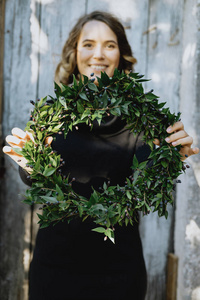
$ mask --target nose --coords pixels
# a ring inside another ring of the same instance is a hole
[[[96,47],[94,49],[93,57],[96,59],[104,59],[104,54],[103,47],[100,45],[96,45]]]

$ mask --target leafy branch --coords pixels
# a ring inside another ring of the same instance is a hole
[[[69,221],[78,216],[84,220],[89,217],[99,226],[93,230],[102,233],[114,243],[114,224],[132,224],[137,220],[139,211],[145,215],[157,211],[159,216],[168,216],[167,207],[168,203],[173,204],[172,192],[175,187],[174,181],[185,169],[184,163],[180,160],[181,156],[179,152],[181,146],[174,147],[164,142],[167,135],[166,130],[168,126],[172,125],[180,119],[180,113],[176,115],[171,113],[164,103],[159,103],[158,98],[152,90],[144,94],[142,83],[147,80],[137,73],[124,74],[115,69],[114,77],[110,78],[104,72],[98,80],[98,86],[93,83],[94,79],[85,77],[78,82],[74,79],[72,86],[55,85],[56,98],[51,97],[49,102],[46,97],[32,103],[34,108],[31,114],[31,120],[27,124],[26,130],[33,132],[35,144],[30,141],[26,143],[21,153],[28,161],[28,165],[33,169],[31,176],[33,180],[31,188],[26,191],[25,203],[32,204],[42,204],[43,214],[39,216],[41,227],[47,227],[52,223],[56,223],[65,219]],[[94,122],[101,123],[107,115],[117,116],[126,121],[128,129],[135,135],[143,132],[143,140],[151,147],[152,151],[146,162],[139,163],[134,155],[132,167],[133,173],[128,179],[127,177],[124,186],[114,186],[104,183],[101,192],[94,190],[89,199],[87,199],[73,191],[71,182],[68,177],[63,175],[61,169],[65,162],[60,155],[53,150],[51,146],[45,144],[46,137],[51,135],[62,134],[67,137],[68,132],[82,123],[89,125],[92,131]],[[161,143],[160,147],[155,149],[153,141],[157,137]]]

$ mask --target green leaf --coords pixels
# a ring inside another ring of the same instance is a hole
[[[103,213],[107,212],[107,209],[101,204],[95,204],[91,207],[91,211],[92,211],[99,214],[99,213]]]
[[[11,147],[12,150],[16,153],[20,155],[22,155],[22,150],[23,152],[22,148],[15,147]]]
[[[59,94],[61,91],[61,89],[59,85],[55,82],[54,83],[54,89],[56,94]]]
[[[133,170],[137,169],[139,164],[137,159],[136,156],[137,155],[134,155],[133,160],[132,169],[135,169]]]
[[[67,108],[66,101],[64,97],[59,97],[59,101],[62,105],[62,107],[63,105],[66,110]]]
[[[89,201],[90,203],[90,204],[94,205],[92,204],[96,204],[99,198],[96,191],[94,189],[94,191],[90,197]]]
[[[32,204],[32,199],[25,199],[21,202],[28,204],[28,205],[32,205],[33,203]]]
[[[121,115],[121,111],[120,108],[117,107],[112,109],[111,108],[110,113],[113,115],[120,116]]]
[[[145,95],[147,99],[152,100],[156,99],[159,97],[157,96],[156,95],[152,93],[149,93]]]
[[[138,117],[140,117],[140,113],[139,110],[135,110],[135,115]]]
[[[91,230],[99,233],[105,233],[106,229],[102,227],[98,227]]]
[[[66,210],[69,208],[70,204],[65,201],[63,201],[63,202],[59,204],[59,208],[64,211],[65,211],[66,214]]]
[[[52,165],[52,166],[56,168],[58,166],[59,162],[57,163],[55,159],[53,157],[49,156],[50,162]]]
[[[83,207],[79,205],[78,208],[80,218],[81,216],[82,218],[83,212]]]
[[[106,91],[107,90],[105,90],[101,99],[101,100],[103,103],[102,107],[104,108],[107,107],[108,103],[108,95]]]
[[[107,185],[106,182],[104,182],[103,187],[104,191],[105,190],[107,189]]]
[[[84,84],[85,86],[88,82],[88,77],[84,75],[83,74]]]
[[[84,100],[89,101],[89,100],[84,92],[82,92],[79,94],[80,98],[82,98]]]
[[[122,105],[121,107],[122,113],[129,115],[127,114],[129,114],[128,109],[128,105],[126,104],[127,105]]]
[[[44,111],[47,111],[49,109],[50,105],[46,105],[42,106],[42,108],[40,109],[40,113]]]
[[[82,113],[81,120],[82,120],[90,115],[91,113],[90,109],[86,109],[85,111],[84,109],[83,115]]]
[[[47,97],[43,98],[41,98],[40,101],[39,100],[37,107],[38,105],[38,108],[42,106],[43,106],[43,104],[47,101]]]
[[[105,230],[104,234],[107,236],[108,236],[108,237],[112,242],[113,243],[115,244],[114,235],[114,233],[112,229],[110,228],[109,228]]]
[[[77,85],[77,81],[75,75],[73,73],[73,85],[75,88],[79,85]]]
[[[50,225],[47,221],[47,223],[43,223],[40,225],[40,229],[42,229],[46,228]],[[39,216],[39,215],[38,214],[38,216]],[[39,221],[39,223],[40,223],[40,222]]]
[[[137,180],[140,172],[139,171],[135,171],[134,174],[133,181],[134,185]]]
[[[44,170],[43,175],[47,177],[51,176],[56,170],[56,168],[46,166]]]
[[[161,163],[164,168],[166,168],[168,166],[168,162],[162,160]]]
[[[57,183],[56,186],[56,192],[58,193],[57,198],[58,201],[62,201],[64,199],[64,195],[61,189],[58,185]]]
[[[129,200],[133,199],[132,198],[132,196],[130,192],[128,191],[126,191],[126,194]]]
[[[34,170],[38,171],[39,173],[40,169],[40,159],[38,156],[36,163],[34,167]]]
[[[79,82],[79,84],[78,87],[80,91],[83,86],[82,78],[80,76]]]
[[[98,90],[97,86],[93,83],[89,82],[91,83],[88,83],[88,85],[89,89],[93,91],[98,92]]]
[[[38,139],[41,140],[42,140],[43,136],[42,132],[40,130],[37,135]]]
[[[155,196],[158,198],[162,198],[162,194],[160,193],[159,193]]]
[[[40,198],[47,202],[53,203],[57,203],[57,199],[55,197],[41,196],[40,197]]]
[[[63,125],[63,123],[62,123],[60,124],[59,124],[55,126],[50,130],[49,131],[55,132],[55,133],[59,131],[59,130]]]
[[[40,117],[43,118],[47,115],[47,111],[45,111],[47,110],[43,111],[40,113]]]
[[[167,103],[165,102],[161,102],[163,103],[159,103],[158,107],[159,109],[163,107],[165,107],[163,106]],[[154,96],[155,96],[155,95],[154,94]]]
[[[101,79],[104,86],[105,84],[105,86],[109,85],[110,81],[110,79],[106,72],[101,72]]]
[[[141,163],[140,163],[138,167],[138,168],[142,170],[142,169],[146,168],[147,162],[149,161],[145,161]]]
[[[84,108],[80,100],[78,100],[77,103],[77,109],[79,113],[83,113],[84,112]]]
[[[53,107],[51,107],[48,112],[49,115],[52,115],[54,111]]]

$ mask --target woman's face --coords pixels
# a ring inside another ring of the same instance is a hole
[[[101,72],[106,72],[109,77],[113,76],[114,69],[118,67],[120,58],[120,52],[116,35],[110,28],[109,26],[104,23],[100,21],[93,20],[88,22],[83,26],[77,45],[77,66],[80,74],[90,77],[91,72],[95,74],[93,75],[100,77]],[[95,84],[97,81],[95,79]]]

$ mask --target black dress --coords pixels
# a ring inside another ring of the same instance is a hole
[[[140,238],[138,230],[138,222],[133,226],[115,226],[115,233],[116,244],[113,244],[110,240],[104,241],[104,235],[90,230],[96,226],[91,219],[83,222],[78,218],[69,223],[65,222],[39,230],[37,237],[33,258],[30,269],[30,300],[122,300],[127,299],[144,300],[146,291],[147,279]],[[63,169],[63,174],[70,174],[70,178],[75,178],[73,185],[74,190],[84,196],[89,197],[92,185],[96,190],[102,186],[103,182],[110,181],[112,185],[124,185],[125,180],[131,173],[130,166],[135,152],[139,161],[144,161],[148,156],[151,150],[141,140],[139,136],[135,137],[126,129],[125,122],[119,118],[114,117],[105,119],[101,126],[95,123],[92,131],[85,124],[80,125],[78,130],[74,130],[68,134],[66,139],[61,135],[57,135],[52,147],[60,153],[66,163]]]

